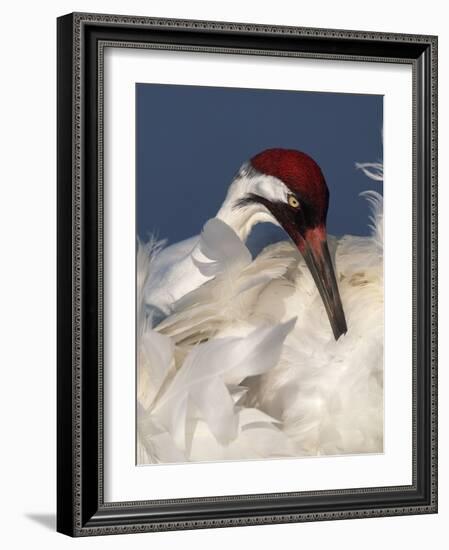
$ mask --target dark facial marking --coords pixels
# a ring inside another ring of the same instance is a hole
[[[272,201],[262,196],[252,193],[250,193],[236,203],[234,207],[238,208],[254,204],[262,204],[272,215],[292,238],[298,233],[304,238],[307,231],[321,225],[321,213],[308,202],[302,198],[296,193],[292,193],[297,199],[299,203],[299,207],[291,207],[288,202],[276,201]]]

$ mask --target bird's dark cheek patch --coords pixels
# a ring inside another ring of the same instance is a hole
[[[261,204],[269,209],[269,201],[260,196],[253,193],[250,193],[245,196],[241,198],[234,203],[233,208],[236,209],[243,208],[253,204]]]
[[[279,202],[277,203],[272,203],[269,209],[272,214],[294,242],[298,245],[298,242],[302,240],[302,234],[306,228],[302,212],[292,208],[284,203]]]
[[[307,212],[307,207],[305,210],[293,208],[287,203],[278,201],[273,202],[264,197],[254,194],[249,194],[238,201],[233,207],[239,208],[254,204],[261,204],[270,212],[273,217],[284,229],[299,248],[300,243],[304,241],[304,236],[305,232],[309,226],[306,218]]]
[[[307,226],[307,222],[306,220],[303,212],[299,212],[295,214],[294,222],[299,231],[302,233],[306,230]]]

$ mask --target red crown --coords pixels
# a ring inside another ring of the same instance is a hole
[[[305,199],[313,204],[318,208],[326,212],[328,203],[328,189],[322,172],[318,164],[308,155],[300,151],[288,149],[274,148],[265,150],[254,156],[251,160],[252,166],[261,173],[278,178],[295,193],[297,193]]]

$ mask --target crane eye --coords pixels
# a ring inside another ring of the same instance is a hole
[[[288,198],[288,204],[293,208],[299,208],[300,204],[297,198],[293,195],[289,195]]]

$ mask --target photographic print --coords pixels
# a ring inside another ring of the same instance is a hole
[[[136,83],[136,314],[137,410],[136,461],[139,465],[215,461],[329,456],[383,452],[384,308],[383,263],[383,97],[379,95],[228,88]]]

